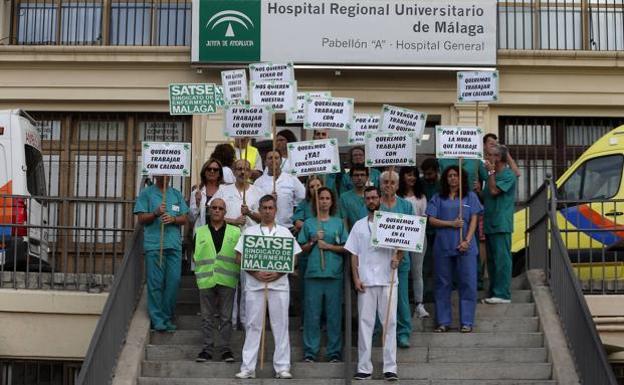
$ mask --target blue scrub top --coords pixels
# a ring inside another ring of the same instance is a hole
[[[460,232],[458,228],[444,227],[437,227],[435,234],[436,234],[433,251],[435,257],[459,255],[459,251],[456,249],[460,242]],[[459,217],[459,198],[451,199],[442,197],[438,194],[435,194],[427,206],[426,215],[442,220],[453,220]],[[467,234],[471,216],[483,213],[483,208],[477,196],[474,192],[470,192],[462,198],[464,227],[463,228],[463,235]],[[473,237],[467,252],[476,256],[478,252],[476,237]]]
[[[133,214],[146,213],[152,213],[155,209],[161,205],[163,196],[161,191],[156,185],[152,185],[145,188],[137,198],[135,204]],[[172,216],[186,215],[189,209],[181,193],[172,187],[168,187],[166,197],[166,213]],[[149,251],[160,250],[160,244],[161,222],[160,218],[156,218],[153,222],[144,226],[144,250]],[[180,225],[172,224],[164,225],[163,249],[172,249],[181,251],[182,247]]]

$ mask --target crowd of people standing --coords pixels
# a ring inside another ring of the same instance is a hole
[[[357,293],[358,315],[358,360],[356,380],[367,379],[372,376],[371,350],[374,335],[383,335],[383,375],[386,380],[397,380],[396,348],[409,348],[413,317],[431,317],[424,304],[426,291],[432,291],[435,304],[436,332],[443,333],[452,330],[451,293],[455,288],[459,293],[459,332],[470,333],[474,328],[478,288],[487,266],[489,285],[484,302],[493,305],[511,302],[511,239],[516,182],[519,173],[505,146],[499,144],[493,134],[484,137],[485,161],[428,158],[418,167],[387,168],[383,170],[365,167],[363,147],[350,148],[348,171],[300,179],[290,173],[287,144],[297,139],[290,130],[277,133],[275,148],[262,157],[249,139],[237,138],[234,143],[219,144],[200,170],[199,182],[186,200],[160,176],[139,194],[134,211],[144,228],[149,313],[153,329],[160,332],[175,332],[175,303],[180,279],[181,243],[180,227],[185,224],[193,230],[193,266],[199,290],[205,344],[197,357],[198,362],[216,359],[233,363],[235,355],[230,346],[231,330],[241,325],[246,332],[239,378],[254,378],[266,298],[271,328],[275,342],[273,364],[276,378],[291,378],[290,368],[289,309],[291,305],[289,278],[287,274],[241,270],[244,235],[279,236],[296,240],[294,250],[300,307],[295,310],[303,321],[303,362],[342,361],[342,338],[345,258],[350,258],[353,289]],[[373,213],[378,210],[428,218],[425,247],[420,253],[374,247],[370,241]],[[324,358],[320,356],[323,330],[327,334]],[[314,139],[327,138],[327,131],[314,132]],[[413,305],[409,304],[411,280]]]

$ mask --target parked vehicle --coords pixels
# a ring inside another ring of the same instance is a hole
[[[615,279],[624,277],[624,257],[622,257],[624,246],[624,187],[622,183],[622,176],[624,164],[624,125],[614,129],[599,139],[574,162],[556,182],[557,192],[557,223],[571,260],[581,279]],[[514,253],[514,272],[518,273],[522,264],[526,242],[525,237],[526,223],[526,210],[520,210],[514,214],[514,232],[512,236],[512,253]],[[621,253],[618,261],[618,248]]]
[[[43,159],[41,151],[41,139],[34,120],[21,110],[0,110],[0,264],[5,270],[15,268],[23,270],[25,266],[38,266],[40,261],[48,262],[48,230],[44,228],[48,223],[47,203],[42,198],[47,195]]]

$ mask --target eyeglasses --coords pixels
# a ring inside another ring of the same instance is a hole
[[[225,207],[215,206],[211,206],[210,208],[211,210],[220,211],[224,211],[225,209]]]
[[[206,171],[213,172],[218,172],[221,170],[218,168],[206,168]]]

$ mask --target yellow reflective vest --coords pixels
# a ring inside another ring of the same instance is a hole
[[[235,288],[238,282],[240,271],[240,267],[236,262],[236,254],[235,247],[240,236],[240,229],[236,226],[226,224],[224,237],[221,249],[217,253],[208,224],[197,228],[196,234],[194,258],[195,262],[195,272],[197,283],[199,289],[208,289],[218,285]]]
[[[245,158],[250,164],[250,169],[253,171],[255,168],[255,163],[259,156],[259,152],[257,148],[249,144],[248,144],[245,150],[239,149],[240,153],[240,155],[239,159]],[[234,147],[233,143],[232,146]]]

